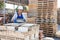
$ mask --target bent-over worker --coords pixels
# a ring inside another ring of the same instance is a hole
[[[18,8],[18,12],[16,12],[12,18],[11,22],[12,21],[15,23],[20,23],[25,22],[25,19],[22,13],[23,11],[23,6],[19,6]]]

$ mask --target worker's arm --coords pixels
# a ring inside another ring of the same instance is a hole
[[[17,13],[15,13],[11,20],[13,22],[17,17]]]
[[[25,21],[27,21],[27,13],[22,13]]]

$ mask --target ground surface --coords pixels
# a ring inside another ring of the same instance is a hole
[[[53,38],[56,40],[60,40],[60,38]]]
[[[58,25],[58,31],[60,31],[60,25]],[[56,40],[60,40],[60,38],[53,38]]]
[[[60,25],[58,25],[57,30],[57,32],[60,31]],[[60,38],[54,38],[54,40],[60,40]]]

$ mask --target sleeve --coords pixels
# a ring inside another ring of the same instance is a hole
[[[27,21],[27,13],[22,13],[25,21]]]
[[[17,17],[17,13],[15,13],[11,20],[12,21],[14,21]]]

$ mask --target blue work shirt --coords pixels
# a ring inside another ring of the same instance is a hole
[[[14,21],[14,23],[18,23],[17,20],[18,19],[23,19],[24,22],[25,20],[22,14],[19,16],[17,12],[17,17]],[[19,23],[20,23],[20,22],[19,21]]]

